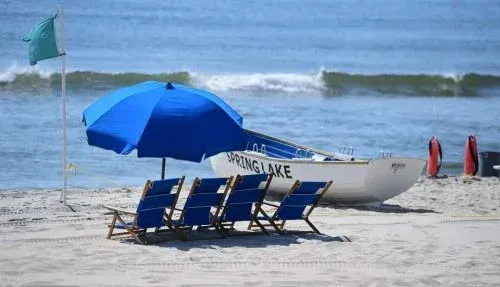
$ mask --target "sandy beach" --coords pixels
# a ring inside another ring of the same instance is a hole
[[[0,192],[0,221],[1,231],[0,275],[3,286],[90,286],[247,285],[283,286],[312,284],[317,285],[384,286],[388,285],[403,286],[428,285],[487,286],[500,284],[500,182],[498,178],[473,178],[452,177],[441,179],[422,179],[406,193],[388,201],[379,209],[321,206],[313,214],[311,219],[325,235],[274,235],[236,236],[225,239],[205,239],[182,242],[173,240],[153,245],[141,246],[127,239],[106,240],[107,226],[111,217],[100,204],[110,204],[133,210],[136,205],[141,188],[96,190],[71,190],[68,195],[68,202],[74,211],[58,202],[59,193],[55,190],[7,191]],[[288,229],[305,230],[305,223],[290,222]]]

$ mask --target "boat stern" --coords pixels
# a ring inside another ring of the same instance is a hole
[[[404,192],[414,185],[421,175],[426,164],[426,161],[418,158],[400,157],[392,157],[390,158],[383,158],[370,161],[368,165],[365,180],[365,189],[370,190],[370,193],[381,202],[398,195]]]

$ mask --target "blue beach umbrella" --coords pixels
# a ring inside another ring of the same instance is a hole
[[[221,99],[209,92],[177,84],[149,81],[119,89],[100,99],[84,110],[83,115],[83,121],[87,127],[86,132],[89,145],[109,150],[125,155],[136,149],[138,157],[144,157],[163,158],[162,179],[164,176],[165,157],[183,160],[197,162],[221,152],[245,149],[249,137],[242,128],[243,118]]]

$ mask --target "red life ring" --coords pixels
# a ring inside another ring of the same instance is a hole
[[[476,175],[476,174],[478,170],[478,156],[477,141],[475,136],[470,134],[467,138],[464,151],[464,174],[469,175]]]
[[[438,175],[442,162],[442,150],[441,146],[437,137],[432,137],[429,142],[428,148],[429,150],[428,162],[427,167],[427,174],[430,176],[434,177]]]

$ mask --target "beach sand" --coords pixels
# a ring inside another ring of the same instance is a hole
[[[422,179],[406,193],[387,201],[380,209],[318,207],[310,218],[325,235],[266,235],[237,236],[224,239],[208,239],[185,242],[169,241],[159,244],[143,246],[128,240],[106,240],[107,226],[112,217],[100,204],[108,204],[134,210],[142,188],[95,190],[69,190],[68,201],[74,211],[58,202],[59,194],[56,190],[0,191],[0,277],[2,286],[93,286],[242,285],[287,286],[294,285],[403,286],[426,285],[488,286],[500,284],[500,180],[496,178],[472,178],[450,177],[442,179]],[[306,230],[306,223],[288,222],[288,229]],[[353,242],[345,242],[344,237],[348,237]]]

